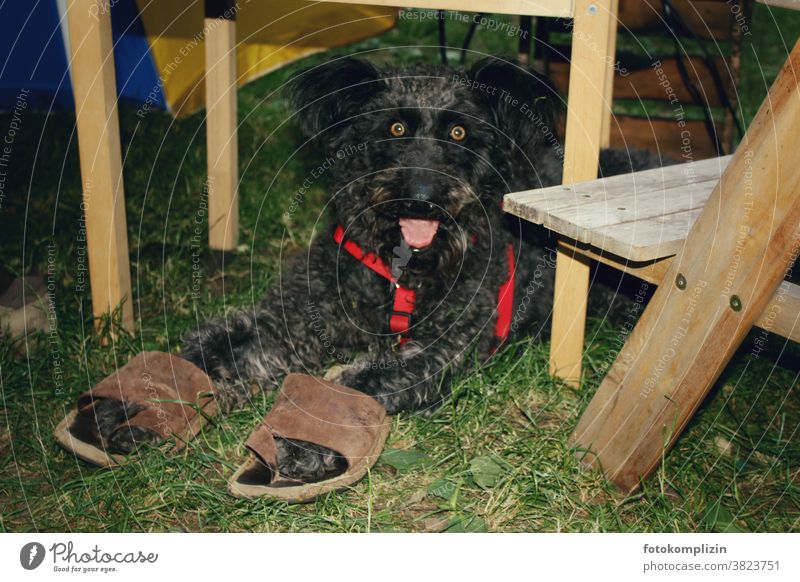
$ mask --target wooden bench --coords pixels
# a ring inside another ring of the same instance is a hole
[[[716,158],[583,182],[509,194],[505,198],[504,207],[507,212],[548,228],[559,235],[559,247],[575,256],[598,261],[655,284],[661,284],[673,256],[682,250],[691,229],[731,160],[732,156]],[[800,341],[800,324],[795,320],[800,304],[800,286],[785,281],[765,309],[756,325],[793,341]],[[564,302],[562,297],[557,297],[553,315],[569,317],[574,314],[575,305]],[[781,310],[780,317],[770,317],[779,303],[790,308]]]
[[[599,466],[624,491],[633,491],[660,463],[753,325],[795,341],[800,341],[800,289],[784,279],[800,250],[800,152],[795,141],[800,129],[800,91],[797,72],[800,68],[800,46],[798,42],[733,156],[556,187],[506,195],[505,208],[509,212],[544,225],[560,234],[559,253],[582,265],[579,274],[561,272],[572,265],[557,263],[550,369],[561,361],[553,355],[564,354],[560,342],[574,328],[584,331],[586,290],[583,278],[591,260],[598,260],[659,285],[657,290],[579,422],[571,440],[588,466]],[[577,280],[580,287],[570,288],[568,282]]]
[[[730,156],[671,166],[583,182],[509,194],[505,198],[504,207],[506,211],[532,222],[544,226],[569,240],[587,244],[635,263],[661,259],[675,254],[683,245],[688,233],[730,160]]]

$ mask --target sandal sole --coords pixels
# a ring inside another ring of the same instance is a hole
[[[72,453],[77,457],[91,464],[104,468],[108,468],[118,466],[125,462],[126,457],[118,454],[110,454],[104,450],[90,443],[80,440],[73,436],[69,429],[78,414],[78,410],[76,409],[70,412],[57,426],[54,431],[54,436],[56,440],[63,448]]]

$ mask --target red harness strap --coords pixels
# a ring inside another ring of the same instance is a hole
[[[389,328],[392,333],[399,334],[401,344],[405,343],[410,340],[410,329],[412,325],[412,315],[416,299],[416,292],[412,289],[399,285],[388,267],[378,256],[371,252],[365,253],[361,247],[353,241],[344,239],[344,229],[341,225],[337,225],[334,231],[334,241],[345,249],[350,255],[370,269],[394,284],[393,308],[389,318]]]
[[[416,292],[412,289],[399,285],[388,267],[378,256],[371,252],[366,253],[357,243],[344,237],[345,231],[341,225],[336,225],[333,236],[334,241],[343,248],[352,256],[368,268],[394,284],[393,308],[389,318],[389,328],[391,332],[399,335],[401,345],[411,340],[410,331],[412,324],[412,316],[416,299]],[[508,277],[501,285],[498,292],[497,307],[497,317],[494,331],[495,341],[489,352],[494,353],[509,335],[513,312],[515,274],[514,251],[513,247],[510,243],[506,249],[508,273]]]
[[[513,245],[509,243],[506,249],[508,276],[506,280],[500,287],[498,292],[497,307],[497,315],[494,333],[495,339],[495,343],[490,349],[490,353],[494,353],[498,348],[508,337],[511,325],[513,313],[515,278],[515,273],[514,250]]]

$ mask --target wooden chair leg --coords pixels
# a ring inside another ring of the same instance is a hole
[[[121,305],[121,325],[130,332],[134,329],[124,192],[121,165],[121,154],[115,74],[110,16],[108,11],[97,11],[96,0],[73,0],[67,8],[71,56],[71,73],[76,110],[76,120],[81,169],[89,269],[94,316],[111,312]]]
[[[227,2],[207,2],[205,25],[205,52],[206,72],[205,85],[207,116],[206,122],[207,134],[207,153],[209,233],[209,245],[212,250],[232,251],[236,249],[238,241],[238,195],[237,94],[236,59],[236,25],[233,8],[227,7]]]
[[[800,69],[800,42],[792,52],[732,160],[691,231],[683,250],[672,262],[660,286],[578,424],[572,439],[588,465],[597,465],[621,488],[629,493],[658,466],[663,454],[675,441],[743,339],[764,310],[796,256],[800,245],[800,151],[796,146],[796,136],[800,134],[800,96],[797,73]]]
[[[576,0],[575,6],[566,131],[563,183],[567,184],[596,178],[601,144],[607,143],[611,111],[611,92],[613,53],[617,27],[617,0]],[[550,372],[568,383],[577,386],[580,382],[589,277],[589,260],[559,247],[557,258],[550,359]]]

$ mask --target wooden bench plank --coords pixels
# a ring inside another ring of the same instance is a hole
[[[534,214],[538,216],[594,201],[624,201],[634,196],[641,196],[669,189],[686,187],[688,181],[696,185],[709,181],[718,181],[730,158],[722,157],[692,163],[665,167],[574,183],[518,192],[506,195],[504,204],[509,204],[521,213],[532,214],[530,220],[534,220]]]
[[[648,218],[602,228],[592,234],[592,244],[600,249],[600,244],[612,253],[630,255],[630,260],[637,261],[642,261],[674,255],[681,249],[692,226],[702,211],[703,205],[691,209],[678,211],[674,214]],[[635,240],[638,246],[631,246],[621,242],[628,239]]]
[[[674,255],[681,247],[690,229],[730,160],[728,156],[588,181],[508,194],[504,200],[504,209],[510,213],[550,229],[561,235],[635,261],[646,261]]]

